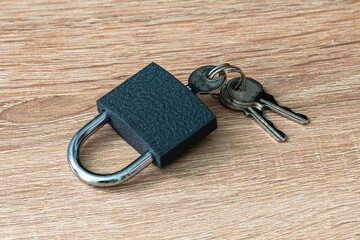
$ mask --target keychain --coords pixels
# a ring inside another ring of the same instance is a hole
[[[244,111],[247,116],[252,116],[275,140],[284,142],[286,139],[286,135],[281,131],[275,128],[274,124],[264,117],[263,109],[266,107],[284,116],[301,124],[307,124],[309,121],[306,115],[293,112],[290,108],[281,106],[277,102],[273,96],[265,92],[263,88],[259,82],[251,78],[247,77],[241,72],[241,77],[231,79],[220,91],[220,100],[228,108],[239,111]],[[229,69],[238,69],[237,67],[227,64],[223,64],[212,70],[209,74],[209,79],[212,79],[219,71],[223,71]]]
[[[184,85],[164,69],[155,63],[151,63],[143,69],[105,95],[96,102],[99,115],[89,122],[76,133],[69,144],[68,153],[68,162],[75,175],[83,181],[93,186],[104,187],[118,185],[128,180],[153,162],[157,167],[161,168],[216,129],[218,124],[215,115],[197,98],[196,94],[209,94],[219,98],[224,105],[232,109],[244,111],[246,115],[251,116],[278,141],[285,141],[286,137],[284,133],[276,129],[271,121],[264,119],[263,108],[267,107],[281,114],[302,124],[308,123],[307,116],[293,112],[291,109],[279,106],[271,95],[267,94],[256,80],[246,77],[239,67],[228,64],[224,64],[217,66],[204,66],[197,69],[189,76],[188,86]],[[83,167],[79,159],[79,151],[85,140],[107,123],[110,124],[117,133],[138,152],[142,155],[123,169],[113,174],[97,174],[89,171]],[[238,73],[241,77],[236,77],[227,82],[227,75],[230,71]]]

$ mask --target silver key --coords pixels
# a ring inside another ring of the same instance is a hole
[[[234,110],[239,110],[244,111],[247,116],[251,116],[268,132],[278,141],[286,141],[286,135],[281,131],[276,129],[273,123],[265,118],[263,112],[263,108],[267,107],[276,112],[284,116],[301,124],[305,124],[309,122],[308,118],[305,115],[293,112],[290,108],[280,106],[276,101],[273,96],[265,92],[263,88],[260,83],[255,80],[251,78],[246,78],[246,83],[245,87],[241,90],[234,89],[240,81],[240,78],[234,78],[227,83],[221,90],[220,94],[220,98],[224,105]]]
[[[212,93],[218,89],[224,86],[226,82],[226,75],[225,71],[220,71],[218,77],[214,79],[209,78],[208,76],[209,72],[217,67],[209,65],[207,66],[203,66],[199,68],[192,72],[193,73],[189,76],[187,88],[188,87],[194,94],[200,93],[201,94],[207,94]]]

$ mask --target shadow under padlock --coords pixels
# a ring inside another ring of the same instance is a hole
[[[215,115],[197,98],[193,92],[165,70],[156,64],[152,63],[121,84],[97,101],[99,115],[83,127],[71,140],[68,150],[68,162],[75,175],[88,184],[101,187],[117,185],[126,181],[142,170],[152,162],[157,166],[161,168],[184,152],[218,127]],[[90,136],[107,123],[111,125],[117,133],[137,151],[142,155],[123,169],[113,174],[97,174],[89,171],[80,163],[79,152],[82,145]]]

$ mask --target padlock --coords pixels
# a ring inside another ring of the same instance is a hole
[[[158,167],[161,168],[184,152],[190,147],[217,128],[217,123],[215,115],[184,85],[167,71],[155,63],[151,63],[146,67],[105,95],[96,102],[99,115],[77,132],[71,141],[68,150],[68,162],[75,175],[88,184],[96,186],[113,186],[124,182],[142,170],[152,162]],[[125,168],[115,173],[106,175],[93,173],[82,166],[79,157],[79,151],[85,140],[98,130],[108,122],[120,136],[141,155],[141,156]]]

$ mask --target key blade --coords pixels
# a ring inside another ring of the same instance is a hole
[[[251,115],[269,134],[276,140],[280,142],[284,142],[286,139],[286,135],[281,131],[275,128],[274,124],[270,121],[265,118],[262,110],[256,109],[258,108],[253,108],[249,107],[249,108],[244,109],[246,113]]]
[[[287,107],[280,106],[275,100],[272,96],[270,97],[273,98],[268,100],[262,99],[260,99],[260,103],[278,113],[284,116],[301,124],[305,124],[309,123],[309,121],[308,117],[302,114],[296,113],[289,108]]]

